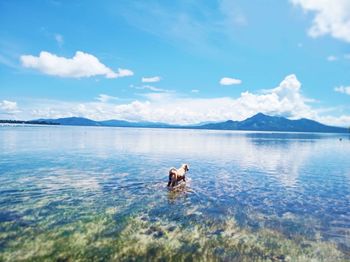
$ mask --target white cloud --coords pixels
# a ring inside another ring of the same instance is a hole
[[[133,71],[126,69],[121,69],[119,68],[117,72],[112,71],[112,70],[103,64],[94,56],[90,54],[79,51],[77,51],[74,57],[70,58],[60,57],[54,54],[45,51],[41,51],[39,57],[37,57],[30,55],[22,55],[20,58],[23,66],[27,68],[31,68],[36,69],[43,73],[56,76],[63,77],[70,77],[74,78],[89,77],[99,75],[103,75],[107,78],[115,78],[129,76],[133,76]]]
[[[54,35],[54,37],[57,43],[60,47],[64,44],[64,39],[62,35],[57,33],[57,34]]]
[[[96,96],[96,100],[101,101],[99,102],[105,103],[116,100],[120,99],[117,97],[111,96],[104,94],[100,94],[97,98]]]
[[[127,69],[124,69],[118,68],[118,72],[113,75],[115,76],[110,78],[114,78],[121,77],[133,76],[134,74],[131,70]],[[108,79],[108,76],[107,77]]]
[[[149,121],[164,122],[180,124],[190,124],[208,121],[225,121],[229,119],[238,120],[242,120],[259,112],[270,114],[277,114],[292,118],[307,117],[312,118],[317,114],[307,103],[307,99],[302,96],[300,91],[301,85],[295,75],[290,75],[283,80],[278,87],[266,91],[262,94],[255,94],[247,91],[242,93],[238,98],[223,97],[215,98],[196,98],[182,97],[174,93],[149,93],[142,95],[147,99],[143,101],[136,100],[125,104],[92,102],[94,103],[65,104],[59,107],[57,103],[50,103],[58,106],[47,105],[47,107],[35,112],[38,117],[40,113],[52,115],[58,115],[57,112],[65,112],[70,116],[83,116],[95,119],[121,119],[137,121]]]
[[[338,59],[338,57],[334,56],[335,55],[331,55],[327,57],[327,60],[331,62],[339,60]]]
[[[149,85],[144,85],[142,86],[135,86],[137,87],[131,86],[134,87],[135,89],[144,90],[149,90],[155,92],[171,92],[170,90],[159,88]]]
[[[4,99],[1,103],[0,101],[0,114],[8,114],[10,115],[15,114],[20,112],[20,111],[18,107],[17,102],[5,100]]]
[[[147,83],[159,82],[161,79],[161,77],[157,76],[153,76],[155,77],[142,77],[142,82]]]
[[[342,115],[340,116],[318,116],[315,120],[328,125],[343,127],[350,127],[350,115]]]
[[[150,92],[152,93],[146,93],[141,95],[146,98],[150,101],[156,103],[160,102],[163,103],[165,101],[169,101],[176,97],[171,93],[167,92],[159,93],[154,93]]]
[[[350,86],[347,87],[343,86],[338,86],[340,87],[336,87],[335,86],[334,91],[341,93],[345,93],[344,94],[350,95]]]
[[[222,85],[238,85],[242,83],[242,81],[238,79],[226,77],[225,77],[221,78],[221,79],[219,83]]]
[[[191,92],[194,93],[199,93],[199,90],[197,89],[192,89]]]
[[[22,111],[22,119],[27,112],[31,112],[31,115],[27,115],[26,119],[54,117],[80,116],[98,120],[113,119],[120,119],[132,121],[144,121],[163,122],[177,124],[191,124],[210,121],[242,120],[259,112],[271,115],[281,115],[292,119],[305,118],[313,119],[331,125],[350,126],[350,116],[343,115],[340,119],[329,115],[330,111],[319,109],[312,108],[312,99],[307,98],[302,95],[301,84],[294,74],[286,76],[277,87],[262,92],[254,93],[245,90],[238,98],[225,97],[209,98],[187,97],[181,94],[166,92],[155,92],[143,94],[143,99],[122,103],[121,100],[111,100],[107,97],[102,98],[94,102],[80,103],[53,101],[42,102],[38,101],[33,102],[31,107]]]
[[[308,34],[312,37],[317,37],[325,35],[330,35],[335,38],[348,42],[350,42],[350,0],[290,0],[294,5],[299,6],[307,12],[314,12],[315,16],[313,20],[312,25],[309,29]]]

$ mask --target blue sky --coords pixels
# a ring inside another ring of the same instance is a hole
[[[28,119],[82,116],[98,120],[107,119],[122,119],[134,121],[155,121],[187,124],[207,121],[240,120],[259,112],[293,118],[307,117],[324,123],[343,126],[350,126],[350,2],[345,0],[294,0],[276,1],[272,0],[168,1],[63,1],[56,0],[38,1],[5,1],[0,1],[0,119]]]

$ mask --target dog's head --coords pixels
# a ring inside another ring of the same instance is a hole
[[[185,171],[185,172],[189,171],[189,165],[188,164],[184,164],[182,165]]]

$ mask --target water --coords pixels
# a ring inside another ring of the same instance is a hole
[[[39,126],[19,126],[15,127],[0,127],[0,261],[32,260],[39,261],[153,260],[176,261],[206,260],[225,261],[350,261],[350,136],[334,134],[266,133],[194,130],[143,129],[89,127]],[[169,191],[166,186],[169,167],[177,167],[187,162],[190,166],[187,185],[175,191]]]

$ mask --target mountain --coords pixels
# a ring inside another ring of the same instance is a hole
[[[242,121],[229,121],[218,123],[213,124],[203,125],[198,128],[203,129],[228,130],[236,130],[259,131],[273,131],[296,132],[321,132],[340,133],[344,133],[349,132],[347,128],[328,126],[315,121],[303,118],[298,120],[290,120],[284,117],[270,116],[260,113],[255,115]]]
[[[62,125],[66,125],[83,126],[101,126],[101,124],[97,121],[91,120],[86,118],[78,117],[66,117],[68,118],[49,119],[39,119],[36,121],[44,121],[50,123]]]
[[[104,126],[125,127],[134,127],[136,126],[134,125],[138,123],[128,122],[130,121],[118,120],[108,120],[104,121],[100,121],[100,123]]]
[[[139,127],[158,128],[162,128],[173,127],[173,125],[165,124],[166,123],[152,122],[131,122],[123,120],[107,120],[105,121],[100,121],[99,123],[104,126],[121,127]]]
[[[347,133],[350,131],[346,128],[328,126],[312,120],[306,119],[292,120],[282,117],[274,116],[270,116],[260,113],[255,115],[242,121],[234,121],[230,120],[223,122],[203,124],[187,126],[173,125],[163,123],[151,122],[131,122],[123,120],[116,120],[96,121],[85,118],[76,117],[53,119],[40,119],[36,121],[43,121],[48,123],[64,125],[93,126],[127,127],[150,128],[173,128],[196,129],[228,130],[266,131],[302,132],[314,132],[337,133]]]
[[[152,122],[131,122],[123,120],[115,120],[95,121],[90,119],[79,117],[67,117],[69,118],[47,119],[39,119],[34,121],[41,121],[54,124],[64,125],[85,126],[99,126],[120,127],[139,127],[156,128],[160,128],[175,127],[174,125],[164,124],[166,123]]]
[[[238,130],[238,127],[239,121],[235,121],[229,120],[228,121],[215,123],[203,124],[204,125],[195,126],[195,128],[200,129],[206,129],[223,130]]]

